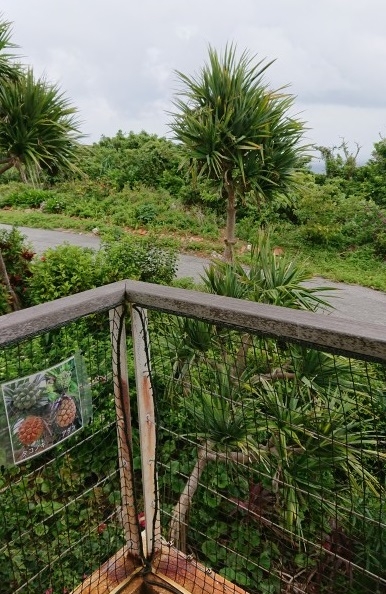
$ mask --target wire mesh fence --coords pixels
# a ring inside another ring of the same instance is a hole
[[[162,528],[166,539],[177,549],[251,592],[361,593],[386,591],[385,410],[385,364],[330,353],[313,345],[237,330],[191,318],[153,314],[150,335],[152,374],[158,420],[157,454]]]
[[[3,452],[0,507],[0,578],[4,593],[61,594],[75,588],[76,594],[135,592],[140,578],[148,590],[201,593],[336,593],[386,592],[385,409],[386,339],[373,328],[334,326],[328,318],[190,292],[132,282],[127,284],[126,301],[132,304],[130,316],[124,301],[110,309],[42,331],[22,341],[23,329],[15,331],[19,341],[6,340],[0,354],[0,382],[3,387],[2,433],[11,442]],[[27,445],[29,454],[23,459],[20,426],[30,416],[42,417],[45,425],[39,438]],[[42,377],[45,393],[26,398],[24,379],[32,384]],[[57,422],[70,407],[69,398],[77,405],[69,432]],[[71,378],[67,368],[74,361]],[[13,465],[6,464],[12,454]]]
[[[52,594],[70,592],[84,579],[121,548],[125,541],[126,521],[122,508],[122,494],[128,495],[130,486],[120,476],[120,442],[116,427],[117,409],[114,397],[113,368],[118,355],[112,352],[108,312],[103,312],[83,318],[59,328],[54,328],[14,345],[5,346],[0,352],[0,378],[5,396],[2,400],[1,428],[0,523],[0,591],[5,593]],[[74,414],[64,418],[65,409],[75,405]],[[88,395],[92,407],[83,407]],[[71,364],[74,358],[76,362],[71,376]],[[117,323],[111,320],[112,332]]]

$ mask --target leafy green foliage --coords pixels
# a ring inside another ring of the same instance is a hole
[[[29,279],[31,276],[31,261],[34,256],[34,254],[26,243],[25,238],[15,227],[10,230],[0,229],[0,249],[7,271],[10,283],[17,296],[22,304],[27,304],[27,299],[26,292]],[[0,315],[10,311],[10,305],[9,296],[4,281],[4,279],[0,278]]]
[[[180,147],[168,140],[142,132],[138,134],[131,132],[126,135],[121,130],[113,137],[102,137],[99,143],[95,143],[81,154],[80,167],[90,178],[110,184],[115,190],[120,191],[125,187],[132,189],[138,186],[144,186],[156,188],[163,188],[169,190],[172,195],[177,195],[184,184],[184,173],[179,170]]]
[[[3,207],[11,206],[25,208],[38,208],[48,200],[52,198],[52,192],[34,187],[29,187],[24,184],[9,183],[3,191],[0,200],[0,205]]]
[[[182,88],[175,101],[176,111],[171,127],[177,139],[184,144],[186,157],[194,176],[207,177],[215,181],[219,192],[227,205],[227,231],[225,256],[230,262],[233,253],[236,200],[248,193],[254,194],[255,200],[262,197],[269,198],[277,192],[285,193],[291,185],[293,172],[303,151],[298,144],[303,134],[303,126],[301,122],[287,115],[293,104],[293,98],[281,92],[269,90],[262,77],[270,65],[260,61],[254,64],[253,59],[245,50],[238,59],[234,45],[226,46],[223,55],[219,55],[213,48],[209,48],[209,61],[195,78],[177,72]]]
[[[118,239],[106,240],[103,245],[100,255],[100,259],[102,263],[102,272],[105,282],[111,282],[126,278],[162,284],[170,284],[175,274],[177,263],[177,255],[174,249],[156,238],[144,238],[140,239],[125,235]]]
[[[238,263],[230,263],[219,261],[213,262],[202,277],[207,290],[213,293],[230,297],[249,299],[254,301],[287,307],[314,311],[319,308],[326,308],[331,306],[319,296],[319,292],[330,289],[323,287],[305,287],[302,283],[310,278],[306,268],[282,255],[275,255],[270,239],[269,233],[260,229],[256,244],[252,246],[249,269]]]
[[[361,195],[346,195],[336,180],[329,181],[321,186],[313,184],[312,179],[306,178],[294,208],[294,212],[300,223],[298,235],[309,244],[333,246],[338,249],[352,249],[364,245],[373,244],[380,256],[384,256],[382,239],[385,233],[386,213],[372,201],[365,198]]]
[[[160,320],[153,332],[165,335],[166,343],[162,342],[162,358],[155,357],[157,379],[161,363],[164,375],[170,373],[173,379],[167,393],[174,389],[172,412],[162,404],[161,423],[168,438],[178,435],[179,443],[165,449],[161,481],[164,489],[170,488],[172,500],[183,491],[182,477],[193,477],[194,453],[206,457],[206,465],[197,487],[189,503],[188,545],[203,561],[231,580],[254,591],[280,592],[282,572],[290,576],[302,575],[311,584],[323,584],[327,592],[333,592],[338,579],[342,587],[358,594],[375,583],[354,569],[354,578],[334,559],[336,554],[383,577],[384,570],[374,551],[379,550],[386,535],[384,529],[374,519],[375,508],[384,518],[381,501],[384,495],[383,474],[379,472],[379,458],[385,459],[378,442],[384,421],[382,381],[378,380],[376,367],[294,344],[243,335],[194,320],[181,320],[177,326]],[[172,368],[165,367],[165,345],[170,349],[170,362],[176,361]],[[240,353],[245,358],[246,364],[240,368]],[[178,425],[168,422],[179,417]]]
[[[162,243],[156,240],[140,239],[127,236],[106,241],[99,253],[89,249],[65,244],[56,248],[48,249],[40,259],[35,260],[31,267],[32,274],[28,283],[28,296],[31,304],[37,304],[90,289],[99,286],[127,278],[149,282],[168,284],[174,278],[177,262],[177,257],[174,249],[162,247]]]
[[[10,81],[0,86],[0,154],[3,165],[0,171],[2,173],[13,167],[17,168],[23,182],[29,180],[37,181],[42,170],[52,176],[56,175],[59,171],[75,169],[75,164],[77,152],[77,142],[80,138],[79,123],[76,118],[76,109],[71,106],[69,101],[60,90],[58,86],[50,84],[43,78],[35,79],[32,70],[28,70],[16,81]]]

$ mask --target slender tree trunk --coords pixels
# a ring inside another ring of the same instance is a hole
[[[21,162],[19,161],[21,160],[17,160],[16,164],[15,162],[15,167],[16,167],[18,171],[22,182],[26,184],[28,183],[28,181],[25,171]]]
[[[9,279],[8,273],[6,267],[2,253],[0,248],[0,277],[3,281],[5,285],[7,291],[11,297],[11,306],[13,311],[21,310],[21,304],[19,299],[17,295],[13,289]]]
[[[245,465],[251,463],[254,459],[241,452],[215,452],[208,449],[209,444],[205,443],[199,448],[196,463],[187,481],[178,501],[173,510],[170,524],[169,537],[175,547],[183,552],[186,552],[187,530],[187,515],[193,499],[199,485],[199,481],[208,461],[218,462],[219,461],[227,462],[231,461]],[[266,449],[265,446],[261,446],[261,450]]]
[[[198,487],[200,478],[207,462],[205,450],[203,448],[199,450],[197,460],[193,470],[177,503],[173,511],[170,527],[170,539],[173,540],[175,546],[183,552],[186,552],[186,517],[193,497]]]
[[[2,167],[0,169],[0,174],[1,174],[12,168],[15,165],[7,159],[7,161],[0,160],[1,163],[7,163]]]
[[[224,256],[224,260],[231,263],[233,262],[234,254],[234,246],[236,242],[235,235],[236,211],[236,202],[235,189],[232,181],[228,181],[226,185],[227,203],[226,235],[224,240],[225,244]]]

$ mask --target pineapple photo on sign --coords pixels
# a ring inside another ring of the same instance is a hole
[[[81,397],[82,389],[75,357],[71,357],[62,362],[41,372],[1,384],[1,389],[8,428],[13,460],[15,464],[20,463],[49,449],[66,439],[84,426],[83,419]]]

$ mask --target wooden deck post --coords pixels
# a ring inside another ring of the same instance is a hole
[[[157,491],[156,468],[156,436],[155,413],[152,388],[150,378],[150,370],[148,362],[149,348],[149,343],[147,329],[147,311],[133,305],[131,310],[133,345],[134,343],[134,357],[138,404],[141,456],[145,521],[146,549],[147,556],[151,557],[155,550],[161,549],[160,515],[159,508],[159,495]]]
[[[112,347],[112,364],[116,413],[117,419],[117,431],[121,494],[122,520],[127,548],[133,555],[140,556],[141,550],[141,538],[136,510],[134,502],[134,478],[132,470],[131,454],[132,450],[132,436],[130,406],[127,365],[127,356],[125,322],[125,311],[122,305],[113,309],[109,310],[110,330],[110,335]]]

